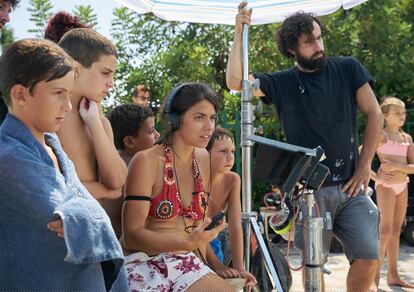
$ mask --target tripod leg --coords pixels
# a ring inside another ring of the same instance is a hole
[[[248,213],[242,213],[242,221],[244,248],[244,252],[243,256],[244,260],[244,267],[246,271],[249,271],[250,269],[251,246],[251,235],[250,216],[252,216]]]
[[[261,251],[265,261],[265,266],[271,280],[273,288],[276,288],[278,292],[279,291],[283,291],[282,287],[274,266],[270,255],[259,228],[256,218],[253,216],[249,219],[251,220],[252,228],[257,240],[258,244],[259,247]]]

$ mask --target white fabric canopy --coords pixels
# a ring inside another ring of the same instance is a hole
[[[141,14],[152,12],[151,13],[158,17],[168,21],[177,21],[201,23],[209,23],[234,25],[238,4],[242,1],[238,0],[114,0],[117,2]],[[334,12],[340,8],[349,9],[368,0],[250,0],[248,6],[253,9],[252,24],[256,25],[283,21],[286,17],[295,12],[301,10],[305,12],[311,12],[317,15],[325,15]]]

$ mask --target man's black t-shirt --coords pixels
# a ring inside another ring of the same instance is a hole
[[[351,57],[345,57],[341,58],[329,57],[325,66],[316,72],[308,73],[300,71],[295,67],[286,70],[273,73],[257,73],[253,75],[260,80],[261,91],[266,95],[262,99],[268,104],[273,103],[276,108],[280,122],[288,143],[310,148],[321,146],[325,151],[327,158],[322,163],[329,167],[331,173],[325,182],[342,182],[348,180],[354,172],[358,156],[357,114],[356,93],[358,89],[366,83],[373,79],[359,61]]]

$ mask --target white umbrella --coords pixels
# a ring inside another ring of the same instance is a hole
[[[117,2],[135,11],[140,14],[151,13],[158,17],[168,21],[178,21],[200,23],[208,23],[234,25],[235,17],[240,0],[114,0]],[[291,14],[299,10],[306,12],[311,12],[317,15],[324,15],[332,13],[340,8],[349,9],[368,0],[249,0],[249,8],[252,8],[254,12],[252,16],[252,25],[256,25],[277,22],[279,22]]]

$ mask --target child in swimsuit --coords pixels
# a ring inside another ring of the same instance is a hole
[[[228,267],[223,264],[223,253],[221,245],[220,235],[227,230],[223,230],[219,236],[213,240],[210,244],[215,254],[208,256],[208,261],[213,269],[221,276],[225,278],[232,277],[242,277],[247,278],[249,287],[254,285],[256,281],[255,277],[243,268],[243,234],[241,218],[241,211],[240,188],[241,183],[240,176],[231,170],[234,164],[235,145],[232,133],[224,128],[217,127],[212,136],[207,147],[210,154],[211,164],[212,188],[209,202],[208,214],[212,216],[221,211],[227,210],[228,222],[228,229],[230,242],[232,261],[232,268]]]
[[[394,97],[386,97],[381,104],[381,108],[384,115],[385,125],[382,138],[377,148],[377,152],[381,165],[377,173],[373,173],[372,179],[375,181],[376,194],[378,207],[381,213],[380,234],[380,246],[381,264],[387,254],[388,269],[387,280],[388,285],[399,286],[409,288],[414,288],[414,285],[406,282],[399,277],[397,269],[397,262],[399,251],[399,241],[401,230],[406,214],[408,195],[408,174],[414,173],[414,151],[412,137],[401,129],[404,124],[406,117],[405,105],[401,100]],[[378,288],[380,277],[380,271],[381,265],[377,269],[376,280],[376,285]]]
[[[135,291],[216,291],[231,291],[231,287],[204,263],[208,242],[215,238],[224,225],[224,220],[219,226],[209,230],[204,230],[212,220],[206,214],[210,184],[204,184],[210,181],[210,167],[209,154],[205,148],[215,128],[218,106],[218,98],[207,85],[197,83],[185,83],[174,88],[165,99],[163,111],[161,116],[166,125],[160,144],[139,152],[132,158],[124,190],[125,199],[122,219],[123,235],[120,240],[128,254],[125,266],[128,275],[129,289]]]
[[[136,152],[152,147],[159,138],[160,136],[155,128],[154,115],[153,111],[150,108],[135,104],[124,104],[115,107],[107,116],[113,130],[114,142],[116,148],[120,156],[128,167],[130,161]],[[117,236],[119,238],[122,232],[121,214],[124,200],[122,196],[115,199],[105,199],[102,201],[102,205],[110,218],[112,225]]]

